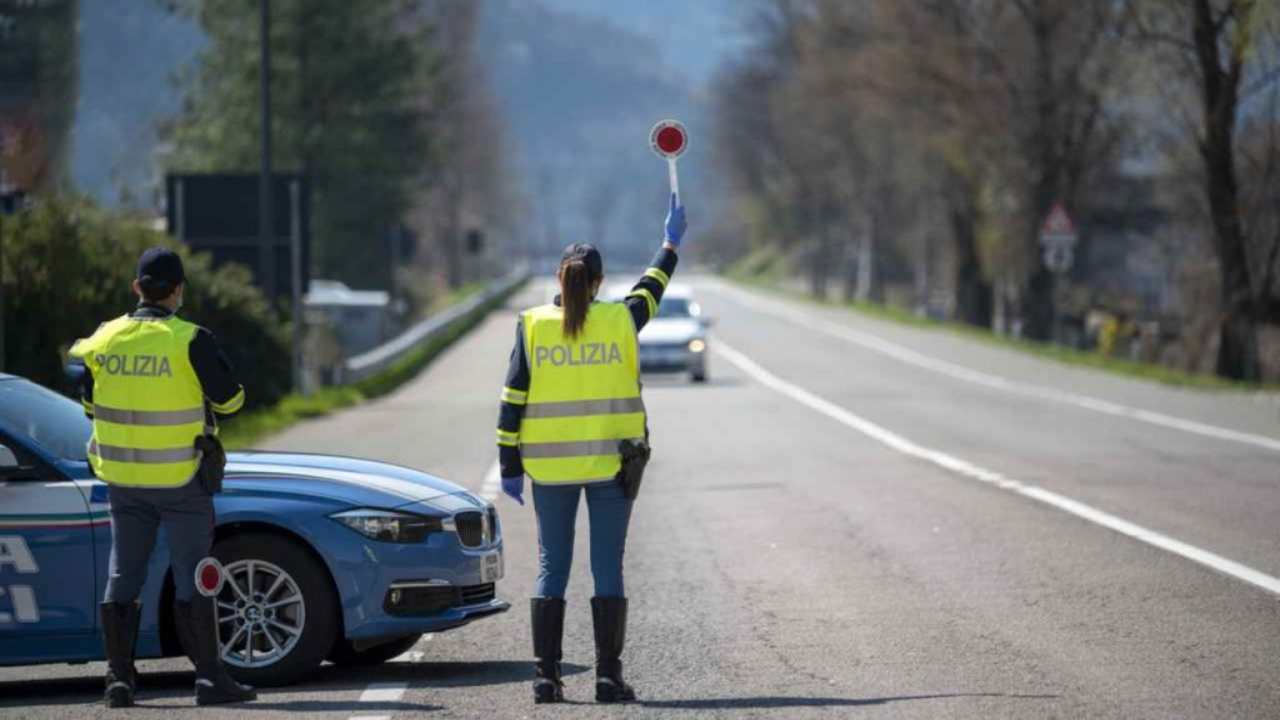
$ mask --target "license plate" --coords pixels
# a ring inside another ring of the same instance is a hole
[[[481,569],[482,583],[492,583],[497,581],[503,577],[504,573],[504,563],[502,554],[499,550],[481,557]]]

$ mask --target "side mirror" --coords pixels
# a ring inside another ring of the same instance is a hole
[[[39,475],[35,467],[21,465],[15,453],[5,445],[0,444],[0,481],[7,480],[37,480]]]
[[[9,470],[17,470],[20,466],[16,456],[12,450],[3,444],[0,444],[0,471]]]

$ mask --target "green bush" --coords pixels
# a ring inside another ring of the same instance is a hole
[[[5,369],[49,387],[68,390],[63,370],[67,350],[76,339],[92,333],[99,323],[127,312],[137,303],[130,287],[141,251],[152,246],[174,247],[183,256],[189,281],[182,316],[211,330],[235,366],[252,407],[273,403],[290,390],[288,329],[274,317],[261,293],[252,285],[248,269],[229,264],[213,272],[208,255],[193,254],[167,235],[149,228],[141,220],[108,213],[76,198],[43,198],[31,208],[16,215],[0,218],[3,264]]]

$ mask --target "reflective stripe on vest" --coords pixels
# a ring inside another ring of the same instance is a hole
[[[638,349],[634,324],[629,308],[619,303],[592,303],[582,332],[571,340],[562,333],[563,309],[550,305],[526,311],[522,318],[531,379],[519,435],[524,470],[533,480],[542,484],[595,482],[613,478],[620,468],[619,441],[645,437],[645,408],[640,395]]]
[[[645,412],[644,402],[640,397],[630,398],[599,400],[548,402],[527,405],[524,418],[547,418],[568,417]]]
[[[94,417],[103,421],[118,424],[151,426],[179,425],[197,422],[204,423],[206,416],[203,407],[171,411],[149,411],[116,409],[94,404],[92,413]]]
[[[620,440],[609,440],[572,441],[560,442],[526,443],[522,445],[521,450],[522,459],[533,458],[556,458],[618,454]],[[643,437],[632,438],[643,441]]]
[[[198,458],[197,452],[194,446],[187,448],[151,449],[143,449],[101,445],[92,439],[89,444],[89,453],[105,460],[127,463],[153,464],[182,462]]]
[[[138,319],[124,316],[103,324],[92,336],[74,344],[70,355],[83,359],[94,380],[93,434],[87,448],[89,461],[96,476],[111,484],[148,488],[178,487],[186,484],[197,471],[199,454],[193,445],[197,437],[207,431],[204,394],[189,358],[189,346],[199,327],[175,317]]]

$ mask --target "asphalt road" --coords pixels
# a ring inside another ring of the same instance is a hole
[[[696,287],[715,324],[710,384],[656,376],[645,384],[656,453],[632,522],[626,574],[632,605],[626,672],[645,702],[625,708],[594,706],[585,512],[570,595],[566,642],[569,706],[537,709],[531,702],[527,610],[536,568],[532,511],[499,498],[505,529],[508,574],[498,593],[517,604],[513,612],[423,640],[413,652],[379,668],[354,672],[328,667],[301,686],[264,692],[259,703],[239,709],[192,710],[185,661],[144,662],[145,688],[137,717],[656,717],[713,714],[724,717],[1197,718],[1280,718],[1280,584],[1269,586],[1280,573],[1280,406],[1274,396],[1184,391],[1071,368],[944,333],[899,326],[700,281]],[[512,309],[498,313],[399,392],[377,402],[297,427],[272,440],[270,447],[361,455],[414,465],[480,491],[494,460],[492,423],[515,324]],[[119,717],[97,707],[101,664],[0,670],[0,717]],[[535,303],[544,291],[535,286],[512,304]]]

